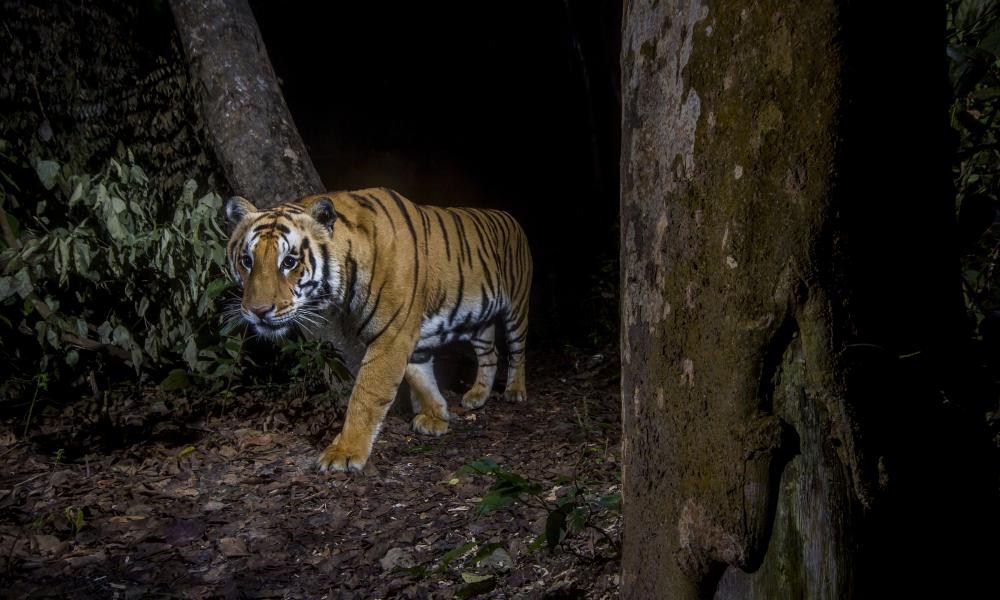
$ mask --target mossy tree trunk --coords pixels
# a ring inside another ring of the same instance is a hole
[[[887,8],[840,0],[794,3],[759,1],[642,0],[626,3],[622,52],[623,102],[621,189],[622,331],[625,513],[623,598],[875,597],[880,591],[977,588],[995,551],[973,550],[966,539],[996,545],[987,532],[993,480],[976,443],[976,416],[951,396],[960,359],[963,310],[951,233],[953,199],[947,169],[942,8],[931,3],[907,5],[905,23]]]
[[[253,14],[246,0],[169,0],[186,55],[191,65],[193,80],[199,83],[201,109],[218,157],[233,191],[250,199],[258,206],[267,207],[305,195],[324,191],[323,185],[313,165],[286,105]]]

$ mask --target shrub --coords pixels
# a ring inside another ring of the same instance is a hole
[[[21,222],[14,222],[9,231],[21,230],[16,240],[8,234],[0,261],[0,328],[4,328],[0,348],[8,361],[25,369],[51,370],[75,380],[88,370],[79,367],[101,368],[108,359],[128,365],[141,377],[182,363],[193,373],[216,376],[228,375],[235,366],[241,340],[231,333],[232,327],[221,331],[215,318],[221,298],[231,289],[224,275],[225,235],[214,222],[222,201],[216,193],[196,194],[197,184],[189,180],[175,199],[156,189],[128,151],[95,174],[74,173],[54,161],[33,159],[33,167],[47,195],[30,207],[20,206]],[[38,343],[25,343],[28,334]]]

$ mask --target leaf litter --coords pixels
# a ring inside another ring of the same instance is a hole
[[[433,439],[413,434],[406,415],[390,413],[364,475],[322,475],[312,467],[314,458],[340,426],[331,413],[303,411],[301,397],[284,406],[272,396],[249,394],[226,403],[240,407],[225,413],[177,409],[177,401],[154,397],[129,402],[129,423],[144,422],[146,433],[117,448],[95,443],[69,461],[51,448],[61,438],[87,448],[83,429],[52,419],[26,444],[15,418],[0,424],[0,554],[6,581],[5,597],[144,598],[468,598],[618,598],[619,560],[594,533],[577,536],[572,546],[551,551],[539,542],[549,519],[543,510],[514,503],[481,515],[477,507],[489,493],[490,481],[460,472],[461,467],[484,457],[540,486],[552,498],[564,493],[570,475],[608,498],[619,492],[620,434],[617,365],[608,363],[575,373],[571,360],[559,355],[535,358],[530,401],[514,405],[496,395],[478,412],[460,410],[460,394],[444,392],[456,416],[447,435]],[[596,525],[620,540],[620,516],[614,511]],[[153,416],[142,414],[142,406],[157,407]]]

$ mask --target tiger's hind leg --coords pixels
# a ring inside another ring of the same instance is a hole
[[[439,436],[447,432],[450,415],[447,408],[447,402],[439,391],[433,371],[433,358],[424,362],[407,364],[405,378],[410,387],[411,398],[416,414],[412,422],[412,426],[415,431],[422,434]]]
[[[528,322],[527,313],[527,307],[525,302],[520,311],[514,310],[509,311],[503,318],[509,356],[507,380],[504,395],[506,399],[518,402],[526,401],[525,370],[525,346]]]
[[[496,328],[494,324],[490,324],[477,332],[471,341],[477,357],[477,377],[473,386],[463,397],[462,406],[468,409],[477,409],[485,403],[492,391],[497,369],[497,352],[495,342],[495,336]]]

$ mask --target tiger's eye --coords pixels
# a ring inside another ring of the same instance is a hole
[[[286,256],[282,263],[282,267],[287,270],[291,270],[298,264],[298,260],[291,256]]]
[[[253,260],[251,256],[245,253],[240,259],[241,264],[246,270],[250,270],[252,268]]]

